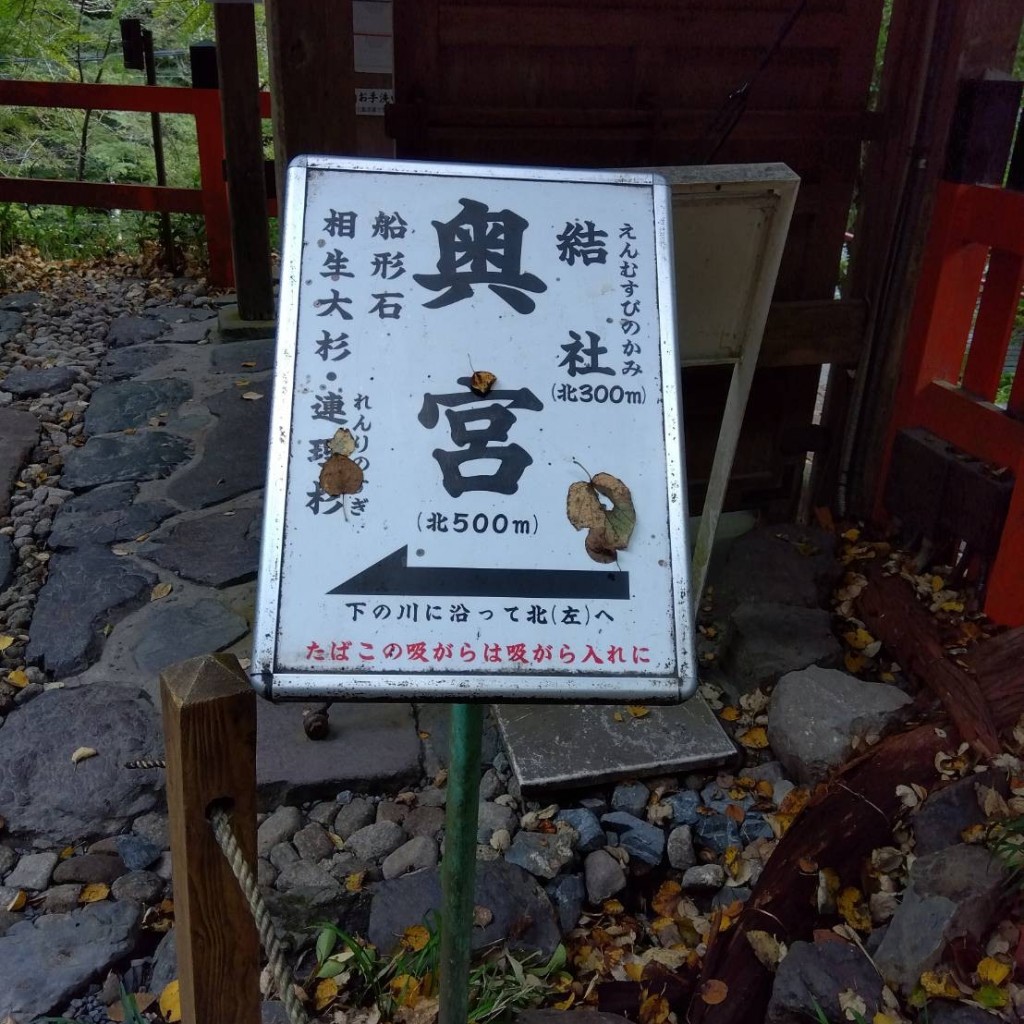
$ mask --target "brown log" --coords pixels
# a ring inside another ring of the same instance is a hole
[[[975,674],[979,685],[988,703],[1000,732],[1011,729],[1024,713],[1024,627],[1017,627],[988,639],[963,656],[964,660]]]
[[[999,740],[989,705],[976,678],[951,661],[937,635],[934,619],[918,601],[912,587],[899,576],[886,576],[876,564],[867,569],[868,586],[860,593],[856,603],[858,613],[870,632],[886,646],[908,674],[936,694],[963,738],[984,756],[993,756],[999,751]]]
[[[688,1019],[691,1024],[741,1024],[762,1019],[772,985],[772,974],[757,960],[745,935],[752,930],[765,930],[787,943],[810,938],[816,915],[814,901],[818,875],[801,870],[800,861],[810,861],[835,870],[844,885],[859,885],[862,863],[874,848],[891,843],[893,823],[904,808],[894,790],[898,783],[929,785],[935,783],[934,755],[957,744],[956,736],[940,736],[932,725],[923,725],[909,732],[887,738],[824,784],[778,845],[736,923],[709,952],[704,976],[721,980],[728,986],[728,999],[712,1007],[695,998]]]

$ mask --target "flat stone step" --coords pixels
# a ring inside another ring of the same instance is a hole
[[[612,780],[664,774],[669,775],[733,759],[737,750],[704,700],[698,696],[678,706],[650,706],[648,714],[635,719],[625,708],[607,705],[496,705],[494,710],[516,778],[523,789],[590,785]]]

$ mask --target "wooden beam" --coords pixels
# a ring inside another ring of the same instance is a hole
[[[207,813],[212,805],[229,805],[234,832],[246,862],[256,872],[256,697],[249,681],[233,655],[210,655],[175,664],[160,676],[167,767],[166,784],[169,811],[182,1024],[256,1024],[260,1019],[260,940],[251,912],[228,862],[217,843]]]
[[[49,204],[106,209],[124,209],[194,214],[204,212],[202,190],[147,185],[41,179],[0,177],[0,202],[13,202],[35,204]]]
[[[214,10],[218,55],[218,68],[231,226],[231,241],[239,315],[242,320],[273,320],[274,300],[271,274],[257,61],[254,7],[250,4],[214,3]]]
[[[285,170],[289,161],[302,154],[353,155],[356,151],[355,83],[353,55],[352,0],[267,0],[265,6],[271,81],[276,169],[279,198],[283,199]]]

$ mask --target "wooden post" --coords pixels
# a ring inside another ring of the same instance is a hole
[[[255,872],[256,856],[256,695],[234,656],[221,654],[191,659],[170,667],[160,676],[167,764],[166,781],[170,826],[182,1024],[258,1024],[260,1017],[260,943],[255,923],[232,871],[215,838],[207,816],[212,803],[230,805],[234,831],[246,859]]]
[[[231,226],[231,238],[239,317],[243,320],[273,320],[274,303],[271,273],[259,92],[254,9],[251,4],[215,3],[214,10],[218,56],[218,68]]]
[[[279,209],[283,210],[285,172],[288,162],[298,155],[309,154],[344,156],[356,153],[355,83],[353,57],[352,0],[304,0],[300,3],[267,0],[265,7],[270,68],[277,190]]]

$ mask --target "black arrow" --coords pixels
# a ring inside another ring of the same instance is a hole
[[[408,546],[404,546],[328,592],[333,595],[381,595],[471,597],[518,597],[629,600],[629,572],[490,568],[431,567],[408,567]]]

